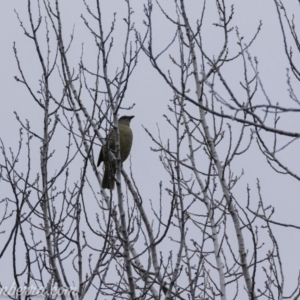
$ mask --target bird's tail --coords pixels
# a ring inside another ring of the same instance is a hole
[[[114,173],[116,172],[110,172],[113,170],[109,170],[109,166],[105,166],[105,170],[102,183],[102,188],[104,189],[108,189],[113,190],[114,188],[115,183],[114,178]]]

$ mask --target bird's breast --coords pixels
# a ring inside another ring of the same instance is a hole
[[[131,128],[127,125],[119,125],[120,141],[120,151],[121,161],[124,162],[127,158],[129,156],[130,152],[132,146],[133,136]]]

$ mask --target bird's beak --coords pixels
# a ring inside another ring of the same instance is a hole
[[[132,119],[136,116],[131,116],[128,118]]]

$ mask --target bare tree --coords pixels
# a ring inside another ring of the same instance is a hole
[[[248,153],[254,137],[261,151],[274,171],[299,179],[297,175],[277,157],[277,153],[286,148],[299,137],[299,132],[279,128],[279,115],[283,113],[299,112],[299,108],[290,108],[270,100],[259,76],[257,59],[251,57],[250,50],[262,27],[262,23],[258,24],[257,32],[248,42],[240,35],[238,27],[234,28],[231,24],[234,17],[234,7],[227,8],[225,1],[215,1],[219,19],[214,25],[223,31],[223,43],[218,54],[211,54],[207,51],[203,37],[206,2],[202,2],[202,12],[195,24],[191,23],[187,11],[187,2],[175,0],[176,14],[165,10],[162,3],[156,2],[162,13],[174,26],[174,36],[167,47],[154,52],[156,38],[153,29],[153,3],[149,1],[145,13],[147,18],[146,25],[148,29],[149,43],[142,48],[151,63],[174,93],[172,104],[169,108],[171,116],[165,115],[166,121],[175,132],[176,141],[163,141],[147,131],[161,153],[161,159],[173,185],[169,190],[170,196],[176,198],[177,219],[180,236],[177,253],[177,266],[170,277],[171,285],[178,282],[183,257],[189,282],[184,289],[189,290],[190,299],[229,299],[241,297],[239,287],[243,285],[250,300],[265,297],[269,299],[281,299],[286,296],[284,292],[284,272],[278,243],[272,229],[271,224],[299,229],[299,226],[279,223],[273,218],[274,208],[264,206],[259,178],[257,182],[259,202],[254,210],[249,187],[246,207],[234,190],[244,173],[238,173],[231,167],[237,157]],[[281,18],[282,11],[299,52],[294,20],[290,21],[282,2],[275,1],[283,33],[287,56],[296,79],[297,73],[292,57],[293,51],[287,50],[285,33]],[[227,64],[240,64],[244,75],[243,79],[238,78],[245,94],[240,93],[224,75]],[[262,224],[266,228],[269,236],[268,246],[264,248],[261,240],[262,230],[258,231],[256,227]],[[194,224],[203,238],[189,240],[188,235]],[[159,63],[163,55],[168,55],[174,67],[171,71],[165,69],[166,63]],[[290,80],[289,74],[288,81],[291,100],[299,104]],[[240,48],[236,53],[229,51],[229,46],[235,39]],[[278,146],[279,135],[290,138],[284,145]],[[274,138],[269,147],[266,136],[270,132]],[[179,54],[175,56],[171,54],[177,45]],[[299,292],[299,281],[291,297]],[[212,268],[219,276],[210,275]],[[192,96],[191,91],[196,91],[196,97]]]
[[[82,45],[80,60],[75,62],[71,52],[76,44],[76,32],[64,32],[67,16],[58,0],[28,1],[27,18],[15,11],[22,29],[36,51],[31,55],[40,66],[41,74],[34,74],[35,83],[23,67],[18,44],[13,45],[19,74],[14,78],[25,87],[36,106],[35,114],[39,119],[39,128],[32,127],[32,120],[24,120],[18,111],[15,116],[21,127],[18,148],[14,151],[1,140],[2,159],[0,165],[1,185],[10,187],[10,192],[1,198],[2,211],[0,260],[11,254],[13,280],[16,286],[14,293],[6,292],[12,299],[31,298],[37,293],[43,293],[47,299],[57,298],[142,299],[298,299],[300,294],[299,279],[292,293],[286,292],[283,264],[274,226],[300,229],[298,225],[278,222],[274,216],[274,208],[264,204],[260,182],[257,177],[257,196],[260,201],[255,201],[249,185],[243,197],[237,188],[244,177],[243,166],[237,167],[240,157],[252,156],[251,144],[256,144],[274,171],[299,180],[299,175],[277,154],[283,152],[300,136],[299,132],[280,127],[279,116],[299,112],[299,103],[291,77],[299,81],[299,70],[287,42],[293,40],[299,52],[299,46],[295,23],[289,16],[283,2],[274,1],[282,31],[286,53],[292,72],[287,74],[290,99],[295,107],[269,99],[259,74],[259,61],[251,56],[251,48],[260,32],[263,23],[258,24],[255,36],[243,38],[237,27],[233,27],[234,7],[227,7],[224,0],[214,1],[218,19],[213,25],[222,33],[223,41],[218,54],[208,52],[204,36],[208,2],[198,3],[199,17],[195,22],[190,21],[188,1],[175,0],[172,12],[165,8],[162,1],[147,1],[144,7],[144,25],[146,29],[135,27],[133,3],[128,0],[121,2],[127,13],[124,19],[114,14],[108,27],[104,5],[99,0],[82,2],[84,10],[81,20],[94,43],[93,49]],[[146,55],[150,63],[173,93],[165,118],[166,125],[160,124],[158,135],[145,128],[145,133],[154,152],[158,154],[167,179],[159,185],[159,206],[152,203],[150,211],[135,180],[135,174],[130,168],[130,176],[121,163],[119,144],[118,115],[133,108],[125,96],[138,60],[141,55]],[[108,130],[115,130],[116,192],[101,189],[102,172],[95,164],[100,145],[104,145]],[[165,49],[156,43],[154,8],[159,15],[174,26],[174,33]],[[243,93],[225,76],[227,65],[236,65],[245,77],[237,79]],[[160,127],[168,125],[170,138],[164,141],[160,134]],[[235,52],[229,49],[232,42],[237,42],[239,49]],[[171,245],[172,251],[166,250],[165,245]],[[287,29],[292,38],[287,38]]]

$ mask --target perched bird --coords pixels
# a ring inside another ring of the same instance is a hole
[[[106,139],[106,144],[102,146],[99,156],[97,166],[99,166],[103,160],[105,168],[102,184],[103,189],[114,189],[114,180],[116,169],[116,162],[109,156],[107,151],[110,150],[116,155],[115,150],[115,131],[111,130]],[[132,131],[130,127],[130,121],[135,116],[122,116],[118,121],[119,136],[120,144],[120,156],[122,164],[126,160],[130,153],[133,137]]]

